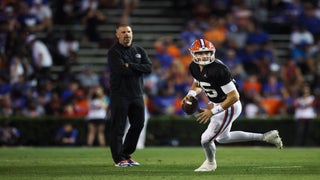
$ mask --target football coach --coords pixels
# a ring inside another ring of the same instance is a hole
[[[150,74],[152,71],[152,63],[145,49],[133,43],[132,44],[133,34],[131,26],[127,24],[120,24],[116,29],[117,42],[110,48],[107,56],[110,70],[110,108],[111,114],[110,118],[111,122],[110,135],[110,147],[113,159],[116,167],[138,166],[141,165],[130,156],[135,152],[139,137],[144,125],[145,115],[145,106],[143,96],[144,92],[143,77],[144,74]],[[128,117],[130,126],[127,134],[123,141],[124,132],[127,119]]]

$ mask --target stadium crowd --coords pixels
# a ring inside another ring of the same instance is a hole
[[[181,109],[181,100],[184,96],[188,87],[193,80],[188,73],[188,65],[192,60],[188,50],[191,43],[198,38],[204,38],[213,42],[217,49],[216,57],[221,60],[230,67],[238,86],[244,107],[243,116],[248,118],[263,117],[285,117],[293,115],[298,107],[311,105],[318,114],[320,110],[320,32],[320,2],[315,0],[302,1],[298,0],[263,0],[257,1],[235,0],[211,0],[197,2],[190,0],[182,4],[177,3],[173,8],[184,8],[191,12],[188,18],[185,29],[181,33],[179,38],[166,36],[158,39],[154,44],[156,55],[152,57],[153,67],[153,73],[145,78],[145,87],[148,100],[147,105],[151,116],[163,115],[182,116],[187,116]],[[92,70],[90,65],[84,65],[82,71],[77,73],[72,72],[70,67],[78,63],[77,59],[80,40],[74,38],[71,32],[66,32],[65,36],[57,41],[52,40],[52,27],[56,24],[82,24],[85,28],[83,33],[87,41],[99,42],[103,41],[96,27],[106,18],[100,8],[118,8],[122,10],[121,2],[113,1],[83,0],[77,4],[74,0],[61,0],[55,1],[54,11],[49,0],[1,0],[0,16],[0,116],[19,115],[33,117],[45,116],[78,117],[84,117],[88,114],[91,97],[101,86],[104,90],[106,102],[108,102],[109,84],[109,76],[108,65],[102,74],[97,74]],[[270,34],[285,34],[290,35],[289,55],[281,59],[275,54],[277,50],[270,38]],[[303,87],[310,87],[310,94],[314,99],[311,104],[302,103],[298,104],[297,99],[302,96]],[[55,78],[51,77],[51,67],[56,64],[63,65],[65,69],[64,73]],[[203,95],[199,97],[201,106],[206,106],[207,100]],[[45,38],[40,39],[34,35],[40,32],[46,34]],[[44,57],[35,57],[36,51],[41,51]]]

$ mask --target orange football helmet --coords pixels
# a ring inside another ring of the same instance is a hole
[[[190,53],[191,53],[193,61],[198,64],[202,65],[206,65],[212,63],[215,59],[215,53],[216,49],[214,45],[210,41],[203,39],[198,39],[194,41],[189,49]]]

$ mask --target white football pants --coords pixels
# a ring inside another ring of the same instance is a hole
[[[207,160],[211,162],[215,159],[215,155],[216,147],[214,143],[214,139],[215,140],[220,143],[231,143],[235,142],[254,141],[259,141],[263,139],[263,134],[257,133],[253,133],[240,131],[236,131],[230,132],[232,125],[233,121],[237,119],[241,113],[242,109],[241,101],[237,101],[237,102],[227,109],[222,112],[211,117],[210,122],[207,128],[203,133],[201,137],[201,143],[205,151],[206,156]]]

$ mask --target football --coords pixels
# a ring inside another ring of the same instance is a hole
[[[196,97],[190,96],[190,98],[182,104],[182,109],[186,114],[191,115],[195,113],[198,109],[198,101]]]

